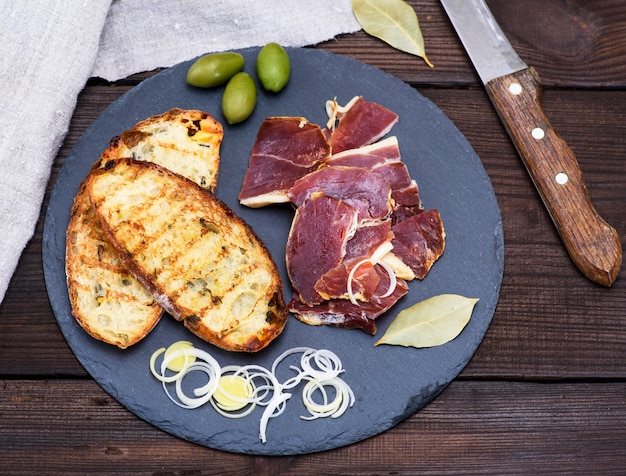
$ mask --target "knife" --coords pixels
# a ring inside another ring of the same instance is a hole
[[[513,142],[573,262],[584,275],[596,283],[611,287],[619,274],[622,262],[622,246],[616,230],[600,217],[591,203],[583,177],[575,156],[569,147],[553,129],[543,111],[540,98],[541,84],[538,74],[520,59],[498,25],[485,2],[481,0],[440,0],[484,85],[493,105]]]

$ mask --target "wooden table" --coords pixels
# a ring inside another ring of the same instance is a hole
[[[78,474],[304,474],[536,474],[562,472],[568,474],[626,474],[626,280],[623,276],[609,289],[589,282],[571,263],[534,188],[499,121],[440,4],[434,0],[414,0],[433,70],[414,57],[398,52],[362,32],[337,38],[316,47],[361,60],[396,76],[436,103],[455,123],[480,156],[493,184],[502,214],[505,240],[505,270],[499,303],[486,336],[469,364],[441,395],[416,414],[382,434],[344,448],[296,457],[262,457],[225,453],[192,444],[169,435],[132,415],[102,390],[83,369],[63,339],[48,301],[43,278],[41,250],[43,218],[23,255],[0,310],[0,474],[54,474],[72,471]],[[626,4],[621,0],[488,0],[489,5],[522,58],[537,69],[544,83],[543,105],[550,120],[577,155],[594,205],[602,216],[626,237]],[[82,92],[68,134],[54,164],[48,192],[64,160],[82,133],[110,103],[151,75],[144,74],[111,84],[91,79]]]

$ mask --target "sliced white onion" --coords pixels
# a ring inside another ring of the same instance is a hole
[[[344,106],[340,106],[337,102],[336,97],[332,100],[327,100],[325,105],[327,114],[329,117],[327,124],[327,128],[330,130],[334,130],[337,124],[337,120],[341,118],[354,104],[355,102],[359,100],[359,96],[355,96]]]
[[[390,279],[390,283],[387,292],[380,297],[382,298],[387,297],[391,295],[395,290],[397,286],[397,279],[395,274],[391,267],[386,263],[382,261],[377,262],[381,267],[385,269],[388,274]]]
[[[195,397],[190,397],[185,394],[182,388],[183,377],[175,381],[176,395],[180,403],[176,403],[181,407],[190,409],[197,408],[209,402],[218,385],[219,373],[219,369],[216,370],[213,366],[206,362],[197,362],[189,366],[186,375],[188,375],[194,371],[200,371],[206,374],[208,379],[207,384],[202,387],[194,389],[194,393]]]
[[[226,407],[217,400],[216,396],[216,392],[210,402],[214,409],[223,416],[230,418],[241,418],[250,414],[255,408],[257,403],[253,397],[256,392],[256,388],[253,375],[244,370],[240,367],[236,366],[230,366],[222,368],[222,375],[220,379],[225,376],[241,378],[245,381],[244,386],[250,389],[249,395],[242,397],[231,394],[223,388],[218,388],[226,398],[241,404],[231,408]]]
[[[303,354],[301,360],[309,353],[315,352],[315,349],[308,347],[296,347],[287,350],[277,357],[274,361],[270,372],[275,376],[277,375],[277,368],[288,356],[299,353]],[[297,386],[304,376],[302,368],[292,365],[288,367],[295,371],[296,375],[281,384],[281,389],[289,389]]]
[[[347,291],[350,302],[354,305],[358,305],[355,294],[354,295],[352,284],[357,269],[364,264],[369,263],[371,259],[367,258],[356,263],[352,268],[349,273],[347,280]]]
[[[266,433],[269,420],[282,414],[292,394],[284,391],[294,388],[303,381],[307,381],[301,396],[310,416],[301,418],[309,420],[326,417],[336,418],[354,404],[354,395],[350,387],[339,376],[344,370],[340,359],[335,353],[326,349],[317,350],[309,347],[295,347],[284,352],[275,359],[270,370],[255,364],[241,366],[233,365],[222,367],[208,352],[189,346],[174,346],[179,343],[175,343],[167,349],[161,348],[154,352],[150,359],[150,371],[161,382],[166,394],[171,401],[182,408],[191,409],[200,407],[208,403],[221,415],[230,418],[239,418],[249,415],[257,405],[265,407],[260,420],[260,430],[259,435],[262,442],[267,442]],[[231,395],[222,388],[225,398],[237,403],[230,408],[216,400],[215,396],[220,379],[225,376],[234,376],[242,379],[251,390],[249,395]],[[301,354],[298,365],[288,365],[296,374],[282,383],[278,380],[277,373],[278,367],[288,357],[295,354]],[[207,382],[203,385],[192,390],[193,395],[186,394],[182,387],[186,376],[195,372],[205,373]],[[168,369],[168,365],[175,359],[181,359],[183,363],[181,370],[177,372]],[[156,360],[164,353],[159,372],[156,368]],[[318,403],[312,396],[318,393],[322,396],[322,403]],[[327,389],[334,388],[334,398],[329,399]],[[173,395],[169,389],[170,384],[174,384],[175,391]]]
[[[342,380],[338,378],[334,378],[326,381],[311,380],[306,384],[302,394],[302,399],[304,404],[311,416],[310,417],[300,416],[305,420],[311,420],[326,417],[337,418],[343,414],[346,410],[354,404],[354,395],[350,387]],[[334,387],[335,398],[329,401],[326,387]],[[317,403],[312,396],[317,392],[322,395],[322,403]]]
[[[343,371],[341,362],[337,355],[331,351],[322,349],[302,356],[301,363],[302,368],[305,374],[318,381],[324,381],[332,379],[338,376]],[[317,369],[313,368],[311,364],[311,358],[315,362]]]
[[[270,401],[267,407],[264,411],[260,421],[260,431],[259,435],[262,442],[264,443],[267,441],[266,434],[267,425],[269,421],[269,419],[278,416],[283,412],[285,407],[285,403],[292,395],[289,393],[279,393]]]
[[[359,267],[367,263],[374,265],[378,264],[385,269],[388,274],[390,279],[390,283],[386,293],[381,296],[382,298],[390,296],[395,290],[397,286],[397,279],[392,267],[386,263],[381,259],[394,247],[390,242],[384,242],[375,250],[371,257],[363,259],[355,264],[349,272],[347,280],[347,292],[350,302],[354,305],[358,305],[357,299],[353,291],[353,283],[355,274]]]
[[[178,372],[174,372],[172,375],[168,376],[164,375],[167,369],[167,364],[173,359],[170,355],[168,360],[162,363],[160,372],[157,371],[155,366],[157,358],[162,354],[166,353],[166,348],[160,348],[152,354],[150,361],[150,369],[153,376],[162,382],[166,383],[173,382],[182,377],[188,369],[188,365],[184,365]],[[188,360],[185,358],[185,364],[188,364]]]

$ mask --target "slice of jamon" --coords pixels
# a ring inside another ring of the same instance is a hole
[[[375,142],[387,134],[398,121],[398,115],[392,111],[377,103],[365,101],[362,97],[356,97],[345,108],[340,108],[334,100],[329,107],[330,125],[330,137],[329,141],[334,154],[350,149],[358,148]],[[333,123],[338,120],[338,126]]]
[[[405,207],[417,210],[421,209],[421,201],[417,184],[411,177],[405,163],[401,161],[401,157],[397,138],[393,136],[370,145],[333,154],[327,162],[328,166],[349,166],[365,168],[383,176],[392,188],[392,197],[395,202],[395,207]]]
[[[346,252],[344,260],[349,260],[369,258],[373,258],[378,250],[388,244],[390,245],[393,238],[393,234],[390,222],[387,220],[372,226],[361,227],[357,229],[354,235],[348,242],[346,248]]]
[[[309,166],[327,159],[330,154],[330,148],[320,127],[316,124],[311,123],[304,117],[271,117],[264,120],[260,128],[254,145],[252,149],[252,155],[273,155],[287,159],[298,165]]]
[[[374,319],[368,318],[368,313],[360,308],[356,308],[350,301],[340,300],[325,301],[318,305],[311,307],[304,305],[298,300],[294,298],[289,305],[289,311],[299,320],[309,325],[338,327],[348,329],[361,329],[371,335],[375,335],[377,330]]]
[[[396,136],[391,136],[376,143],[340,152],[334,152],[329,161],[329,165],[339,165],[352,166],[372,169],[378,166],[401,161],[401,156],[398,141]]]
[[[408,266],[414,272],[416,279],[423,279],[428,273],[435,261],[443,254],[445,246],[445,233],[442,221],[439,213],[435,208],[412,216],[394,225],[392,229],[394,236],[392,243],[394,247],[392,253]]]
[[[423,212],[423,208],[421,204],[414,206],[399,206],[395,207],[391,217],[392,224],[394,225],[419,213]]]
[[[259,207],[274,203],[288,202],[287,192],[297,179],[315,170],[330,157],[330,147],[320,127],[300,117],[272,117],[266,119],[261,126],[251,153],[250,160],[239,195],[240,203],[250,207]]]
[[[354,235],[357,225],[358,210],[346,203],[327,196],[322,195],[307,199],[296,211],[289,235],[286,248],[286,265],[288,274],[293,287],[302,302],[308,305],[319,304],[323,299],[315,289],[315,284],[321,276],[338,265],[346,254],[346,242]]]
[[[298,165],[289,160],[272,155],[252,155],[249,164],[239,196],[240,203],[251,208],[258,208],[273,204],[289,202],[288,190],[292,187],[297,180],[309,174],[317,169],[318,165],[306,166]]]
[[[380,277],[373,264],[393,247],[391,243],[393,236],[389,219],[377,225],[358,228],[354,236],[347,242],[345,255],[340,264],[323,275],[315,285],[316,291],[326,299],[347,299],[363,301],[367,301],[371,299],[380,282]]]
[[[376,293],[368,302],[360,302],[356,305],[348,300],[342,299],[327,300],[317,305],[311,307],[305,305],[295,298],[288,305],[289,309],[297,319],[310,325],[324,325],[349,329],[361,329],[370,335],[375,335],[377,330],[374,320],[392,307],[396,302],[408,292],[408,287],[405,281],[397,280],[394,291],[389,296],[381,297],[388,291],[390,279],[386,271],[377,264],[376,268],[381,278]]]
[[[382,175],[357,167],[331,166],[333,167],[323,167],[299,179],[289,191],[288,196],[291,202],[298,208],[307,198],[320,192],[326,195],[345,202],[349,204],[359,211],[359,224],[376,222],[384,219],[390,215],[393,209],[393,202],[391,198],[391,188]]]
[[[347,299],[353,302],[360,301],[369,301],[375,293],[380,281],[380,277],[375,268],[375,264],[368,260],[343,262],[337,267],[323,275],[316,284],[315,289],[323,296],[325,300],[336,299]]]

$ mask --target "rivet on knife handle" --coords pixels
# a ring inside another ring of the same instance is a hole
[[[540,100],[541,82],[532,67],[488,81],[485,86],[492,102],[516,147],[541,197],[574,264],[592,281],[610,287],[619,275],[622,261],[622,249],[618,233],[599,216],[591,202],[577,161],[572,151],[553,129],[543,111]]]

